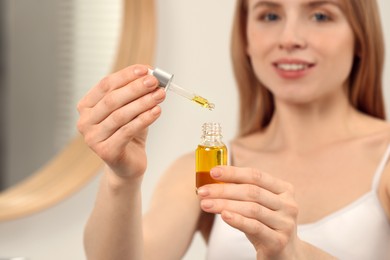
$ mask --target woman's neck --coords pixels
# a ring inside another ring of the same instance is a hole
[[[309,152],[319,147],[338,141],[355,136],[357,127],[357,120],[360,114],[349,104],[347,99],[341,98],[337,100],[325,101],[321,103],[300,105],[294,104],[289,104],[282,102],[275,101],[276,107],[275,112],[270,124],[264,132],[269,148],[279,150],[292,150],[298,152]]]

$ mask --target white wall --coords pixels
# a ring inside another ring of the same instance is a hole
[[[237,116],[236,109],[237,104],[228,51],[230,28],[230,17],[234,0],[220,0],[210,1],[204,0],[192,1],[170,0],[158,0],[159,14],[159,44],[156,65],[175,74],[175,82],[185,87],[191,89],[204,96],[216,104],[216,109],[212,112],[203,109],[171,93],[163,105],[163,115],[150,130],[148,146],[149,158],[149,165],[144,184],[144,196],[146,205],[150,198],[152,190],[163,170],[179,155],[195,148],[199,139],[201,124],[206,121],[218,121],[222,123],[225,140],[229,140],[235,133]],[[81,242],[82,232],[85,221],[92,207],[97,186],[97,178],[80,192],[55,207],[35,215],[22,219],[0,224],[0,257],[4,255],[20,255],[27,256],[34,260],[55,260],[84,259]],[[197,237],[185,260],[198,260],[204,258],[205,250],[203,242]],[[384,21],[386,33],[387,48],[390,53],[390,17],[384,15],[385,10],[390,10],[390,2],[386,0],[379,0]],[[390,94],[387,88],[390,84],[389,64],[387,66],[385,80],[386,99],[390,102]],[[389,53],[386,60],[390,62]]]

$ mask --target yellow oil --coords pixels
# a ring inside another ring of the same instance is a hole
[[[212,103],[211,103],[206,99],[200,96],[196,96],[191,100],[205,108],[210,109],[208,110],[213,110],[215,107],[216,106]]]
[[[198,145],[196,152],[196,189],[206,184],[213,183],[217,183],[217,181],[210,177],[210,170],[214,167],[218,165],[227,165],[227,150],[226,146],[217,146],[213,147]]]

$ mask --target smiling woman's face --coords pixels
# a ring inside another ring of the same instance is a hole
[[[298,103],[305,103],[315,101],[322,97],[344,92],[343,87],[347,81],[351,70],[355,53],[354,46],[354,34],[343,10],[340,0],[249,0],[248,4],[247,37],[247,52],[250,58],[257,77],[273,94],[276,100]]]

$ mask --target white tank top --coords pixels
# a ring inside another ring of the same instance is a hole
[[[354,202],[314,223],[298,225],[298,237],[307,242],[342,260],[390,260],[390,224],[386,215],[380,203],[377,193],[380,179],[390,155],[390,145],[389,145],[374,175],[372,185],[372,189]],[[242,232],[230,226],[223,221],[220,215],[215,215],[213,226],[210,236],[208,247],[207,256],[207,260],[252,260],[256,259],[256,252],[253,246]]]

